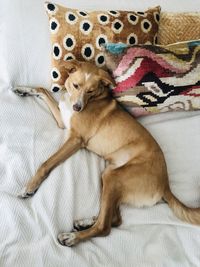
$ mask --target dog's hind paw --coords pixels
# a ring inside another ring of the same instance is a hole
[[[97,219],[94,215],[94,217],[87,219],[83,219],[74,221],[73,227],[73,231],[80,231],[85,230],[89,228],[96,222]]]

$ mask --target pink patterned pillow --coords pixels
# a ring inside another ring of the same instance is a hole
[[[116,82],[116,86],[113,90],[113,94],[123,107],[136,117],[155,113],[182,110],[196,110],[200,109],[200,40],[174,44],[166,46],[146,45],[136,45],[131,47],[123,44],[106,44],[104,54],[107,67],[111,71]]]

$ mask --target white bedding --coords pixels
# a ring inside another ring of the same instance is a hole
[[[57,234],[61,231],[70,231],[74,219],[90,217],[97,214],[99,206],[100,173],[104,166],[104,161],[95,155],[84,150],[77,152],[74,156],[52,172],[48,178],[42,185],[34,197],[26,200],[18,199],[17,194],[42,162],[58,149],[65,139],[66,131],[58,129],[46,106],[41,100],[33,98],[21,98],[15,95],[10,90],[2,92],[0,100],[0,192],[0,220],[1,224],[0,247],[0,266],[14,266],[18,267],[29,266],[96,266],[181,266],[194,266],[199,267],[200,261],[200,228],[183,223],[174,216],[166,204],[162,203],[152,208],[140,209],[135,209],[128,207],[122,206],[123,222],[121,227],[112,230],[110,236],[103,238],[96,238],[72,248],[62,247],[57,240]],[[156,138],[164,151],[168,165],[171,187],[175,194],[187,204],[193,206],[200,206],[200,172],[199,159],[200,141],[199,137],[200,129],[200,112],[188,112],[157,115],[142,119],[142,123],[149,129]]]
[[[123,224],[118,228],[113,229],[109,237],[99,238],[94,238],[73,248],[63,247],[57,242],[57,233],[64,231],[71,231],[73,220],[90,217],[98,213],[100,192],[100,174],[104,167],[104,161],[95,155],[84,150],[78,152],[71,158],[53,171],[37,192],[34,197],[26,200],[18,199],[16,196],[28,180],[35,172],[40,164],[59,148],[65,139],[66,131],[60,130],[43,102],[35,98],[21,98],[12,93],[11,88],[14,84],[27,85],[42,85],[47,87],[50,83],[48,73],[50,66],[50,47],[48,37],[48,23],[42,9],[41,0],[9,0],[1,1],[0,18],[0,67],[1,71],[0,80],[0,267],[67,267],[97,267],[102,266],[119,267],[200,267],[200,227],[189,225],[178,220],[165,203],[160,203],[152,208],[136,209],[126,206],[122,206]],[[167,161],[171,187],[174,194],[186,204],[195,207],[200,206],[200,112],[170,113],[146,117],[140,120],[150,131],[159,143],[163,150]],[[147,6],[146,1],[129,1],[129,9],[133,8],[135,2],[138,7]],[[192,8],[190,4],[182,1],[178,8]],[[102,7],[102,1],[92,1],[91,6]],[[106,2],[107,6],[119,6],[119,1]],[[193,10],[200,9],[199,1],[194,1]],[[162,1],[148,1],[148,6],[158,3],[162,4]],[[171,10],[173,2],[180,3],[180,1],[169,1],[169,10]],[[83,1],[78,0],[76,4],[83,8]],[[10,9],[11,15],[5,13]],[[120,5],[126,5],[124,0]],[[39,21],[42,26],[38,29]],[[85,4],[90,6],[89,0]],[[68,1],[59,1],[66,4]],[[163,2],[166,10],[166,1]],[[69,0],[71,7],[73,2]]]

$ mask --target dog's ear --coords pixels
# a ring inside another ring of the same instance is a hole
[[[101,69],[99,69],[98,74],[99,72],[100,79],[102,83],[106,86],[112,85],[110,86],[114,87],[115,85],[115,84],[114,80],[109,73]]]
[[[68,61],[64,61],[66,62],[62,63],[62,67],[66,70],[68,74],[74,73],[80,66],[80,62],[76,60],[70,60]]]

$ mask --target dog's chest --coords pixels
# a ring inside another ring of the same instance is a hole
[[[64,94],[63,94],[59,102],[59,107],[62,119],[64,124],[67,129],[70,129],[71,125],[70,126],[71,120],[71,118],[73,114],[73,110],[70,103],[69,98],[67,93],[66,93]]]

